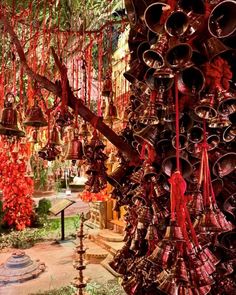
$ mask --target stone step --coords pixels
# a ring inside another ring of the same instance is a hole
[[[113,256],[110,254],[108,254],[106,258],[101,262],[101,265],[113,275],[116,277],[120,277],[123,276],[113,270],[110,266],[109,263],[113,260]]]
[[[123,242],[123,235],[120,234],[115,232],[108,229],[103,229],[105,230],[100,230],[98,234],[98,236],[102,238],[106,241],[111,242]]]
[[[84,248],[86,248],[87,249],[85,255],[85,259],[88,263],[93,264],[99,264],[107,257],[108,253],[108,251],[104,249],[105,248],[99,246],[99,245],[95,243],[90,240],[86,240],[84,243]]]
[[[90,238],[92,241],[98,245],[103,248],[111,254],[113,255],[117,254],[115,253],[122,248],[124,244],[124,242],[119,241],[121,242],[115,241],[117,242],[108,241],[98,234],[99,235],[91,235]]]

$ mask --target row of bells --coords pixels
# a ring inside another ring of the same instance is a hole
[[[19,129],[18,124],[17,115],[17,111],[14,107],[14,105],[12,102],[8,102],[10,96],[14,96],[11,94],[7,94],[4,107],[1,118],[0,127],[0,133],[1,135],[21,137],[25,137],[25,132]],[[37,141],[38,128],[49,126],[40,107],[36,100],[34,106],[29,109],[28,115],[24,123],[25,126],[29,126],[35,128],[30,139],[31,142],[36,143]],[[60,132],[56,124],[52,129],[50,133],[50,139],[46,146],[42,148],[39,152],[39,156],[50,161],[55,160],[60,153],[59,147],[62,143]],[[74,131],[74,135],[70,142],[66,159],[69,160],[73,160],[82,159],[83,153],[82,143],[79,139],[79,136],[88,136],[89,132],[85,123],[81,125],[80,133],[79,131],[77,135]]]

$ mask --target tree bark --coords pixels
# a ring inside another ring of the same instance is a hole
[[[81,99],[77,99],[74,95],[68,83],[68,105],[73,109],[78,109],[78,114],[86,121],[90,123],[94,127],[102,134],[121,152],[134,164],[140,161],[138,152],[135,150],[119,136],[108,126],[102,121],[102,118],[97,116],[86,107]],[[62,94],[61,83],[54,83],[45,77],[35,72],[29,67],[24,51],[18,38],[7,18],[3,13],[0,6],[0,20],[4,25],[6,30],[9,34],[15,46],[19,56],[21,62],[27,74],[33,79],[39,83],[40,87],[44,88],[56,95],[56,96],[61,97]],[[59,60],[59,59],[54,50],[52,50],[55,62],[60,70],[62,69],[62,65]]]

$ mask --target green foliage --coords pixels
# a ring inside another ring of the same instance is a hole
[[[117,295],[117,294],[121,295],[125,295],[125,293],[120,285],[116,279],[112,280],[108,280],[106,284],[102,285],[96,282],[91,282],[87,284],[86,291],[89,295]]]
[[[47,215],[48,214],[50,209],[52,206],[52,204],[50,200],[45,198],[41,199],[40,198],[36,212],[40,215],[45,215],[43,214]]]
[[[10,233],[6,234],[2,234],[0,237],[0,249],[6,248],[7,247],[11,247],[24,249],[32,247],[34,244],[42,240],[44,236],[45,236],[47,231],[46,228],[40,229],[32,229],[28,228],[22,231],[11,231]]]

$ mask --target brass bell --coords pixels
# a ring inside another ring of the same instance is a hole
[[[208,125],[210,129],[211,128],[217,128],[222,129],[227,127],[232,124],[231,123],[228,118],[229,117],[225,116],[219,114],[217,117],[211,119]]]
[[[183,35],[187,30],[189,26],[189,20],[187,14],[183,11],[179,10],[175,10],[177,11],[174,11],[168,16],[164,25],[165,29],[169,36],[174,37],[179,37]]]
[[[212,10],[208,19],[208,29],[212,36],[216,37],[217,38],[227,38],[231,37],[235,35],[236,29],[235,23],[236,5],[235,1],[229,0],[224,0],[226,1],[222,1],[217,5]]]
[[[166,294],[171,295],[178,295],[179,293],[178,294],[178,289],[179,287],[175,277],[173,276],[168,276],[166,280],[161,283],[158,287],[159,290]]]
[[[121,184],[122,178],[124,178],[128,169],[127,165],[123,164],[120,164],[114,171],[110,173],[107,177],[108,182],[113,186],[120,186]]]
[[[68,160],[79,160],[83,159],[83,146],[81,141],[80,141],[78,136],[74,130],[74,134],[73,138],[69,144],[69,150],[68,154],[66,158]]]
[[[50,143],[51,143],[55,145],[61,145],[62,143],[61,139],[60,132],[55,124],[50,134]]]
[[[207,56],[209,61],[211,62],[215,58],[221,55],[226,53],[228,51],[232,50],[232,49],[223,44],[218,38],[212,37],[208,39],[202,45]]]
[[[198,126],[194,126],[189,130],[188,134],[188,138],[190,142],[195,143],[200,143],[203,139],[204,133],[202,128]]]
[[[104,83],[103,84],[102,92],[102,96],[109,97],[112,93],[112,85],[111,74],[108,74],[105,79]]]
[[[173,247],[169,244],[163,241],[164,242],[159,243],[154,250],[151,255],[149,255],[147,259],[151,262],[161,267],[166,268],[172,253]]]
[[[202,192],[196,192],[198,193],[194,193],[192,197],[192,201],[189,202],[188,207],[189,213],[194,216],[197,216],[203,213],[204,210],[203,197],[201,193]]]
[[[193,67],[188,67],[182,70],[179,75],[177,85],[178,85],[178,89],[182,94],[194,96],[195,95],[202,91],[203,88],[205,83],[205,79],[203,74],[201,70],[196,67],[192,66]]]
[[[164,11],[166,12],[166,11],[170,10],[170,6],[164,3],[159,2],[155,2],[147,7],[144,14],[144,19],[145,23],[149,30],[150,30],[155,33],[159,33],[162,32],[163,28],[162,24],[160,24],[160,21]]]
[[[193,287],[188,285],[182,284],[184,285],[180,284],[178,291],[178,295],[192,295],[196,294],[198,295],[200,294],[196,293],[196,289],[195,287],[193,291]]]
[[[199,232],[222,232],[222,229],[216,217],[215,212],[212,208],[207,208],[203,215],[199,218],[201,219],[195,221],[194,225],[195,229]]]
[[[17,112],[14,108],[13,106],[15,102],[15,98],[13,94],[12,93],[8,93],[4,101],[4,110],[3,108],[2,115],[0,125],[0,134],[3,135],[9,136],[24,137],[25,135],[25,133],[21,130],[19,129],[17,119]]]
[[[159,118],[157,116],[157,111],[156,107],[155,102],[149,101],[146,107],[141,116],[139,116],[139,122],[145,125],[157,125],[159,122]]]
[[[156,140],[158,133],[158,129],[156,125],[151,125],[144,127],[142,130],[134,134],[134,136],[135,140],[142,144],[145,142],[149,144],[153,147],[155,146]]]
[[[199,14],[200,15],[205,14],[205,1],[203,0],[199,0],[196,4],[195,0],[179,0],[178,3],[179,7],[184,11],[187,13]]]
[[[145,181],[152,178],[152,177],[157,175],[157,169],[151,165],[147,163],[146,164],[144,168],[143,179]]]
[[[140,43],[138,47],[137,48],[137,55],[139,62],[144,62],[143,59],[143,54],[145,51],[150,49],[150,45],[147,41],[143,41],[145,42]]]
[[[183,258],[181,257],[179,258],[178,258],[174,267],[173,272],[174,276],[177,278],[178,282],[189,282],[188,271],[186,264]]]
[[[192,55],[192,49],[190,45],[186,43],[178,43],[178,42],[172,46],[167,52],[165,57],[167,62],[171,68],[178,69],[180,69],[186,67],[189,63],[191,59]]]
[[[163,241],[180,242],[185,242],[182,231],[180,226],[178,226],[175,222],[171,222],[170,227],[169,225],[166,229],[165,237],[164,235]]]
[[[214,108],[213,106],[214,104],[214,95],[212,94],[210,94],[200,101],[200,102],[195,108],[194,110],[197,115],[201,118],[203,119],[210,120],[216,117],[217,116],[217,112]]]
[[[170,155],[163,159],[162,166],[163,171],[166,175],[171,176],[174,171],[175,173],[177,166],[176,161],[176,157],[175,153],[171,155]],[[185,178],[189,177],[192,173],[192,166],[186,157],[186,156],[187,155],[184,154],[180,155],[180,165],[183,175],[184,179]]]
[[[212,170],[214,175],[221,178],[235,171],[236,163],[236,153],[231,152],[227,153],[227,152],[224,154],[216,154],[216,158],[217,158],[214,164],[213,163],[213,168]]]
[[[155,90],[158,92],[157,95],[159,97],[163,97],[164,92],[168,90],[173,86],[174,81],[173,77],[174,79],[173,71],[169,68],[162,67],[164,68],[156,70],[152,68],[151,68],[146,72],[145,77],[145,81],[148,86],[151,90]]]
[[[202,250],[209,259],[214,265],[217,265],[220,261],[220,259],[213,254],[209,249],[210,248],[206,247]]]
[[[130,180],[134,183],[140,184],[142,179],[143,175],[144,172],[142,168],[140,168],[140,169],[132,173],[131,178],[130,176]]]
[[[232,96],[234,97],[229,97],[225,99],[224,99],[219,103],[218,110],[220,114],[224,115],[228,115],[232,114],[236,112],[236,97]]]
[[[179,150],[184,150],[187,146],[188,142],[187,141],[187,137],[185,135],[181,134],[179,136]],[[175,135],[172,139],[172,144],[175,149],[176,149],[176,137]]]
[[[207,137],[208,150],[211,151],[215,149],[217,146],[218,148],[218,146],[220,142],[220,137],[218,135],[214,134]]]
[[[145,76],[146,71],[147,73],[148,68],[144,63],[140,63],[137,58],[136,60],[133,61],[130,66],[130,69],[123,74],[123,75],[129,82],[133,84],[134,83],[138,81],[143,81],[143,80]]]
[[[27,118],[24,123],[24,125],[29,126],[35,127],[38,128],[47,126],[48,124],[44,116],[41,108],[39,107],[37,99],[35,99],[34,102],[34,106],[29,109]]]
[[[104,118],[104,121],[107,122],[111,123],[116,121],[119,120],[117,112],[117,109],[112,99],[110,99],[110,101],[108,103]]]
[[[50,143],[47,143],[46,146],[43,147],[38,153],[39,157],[45,160],[52,161],[56,160],[56,157],[59,156],[60,152],[56,146]]]
[[[148,67],[156,69],[159,69],[163,67],[165,63],[163,55],[166,50],[168,41],[166,35],[159,35],[157,43],[152,45],[149,50],[144,51],[143,55],[142,57],[144,62]]]

